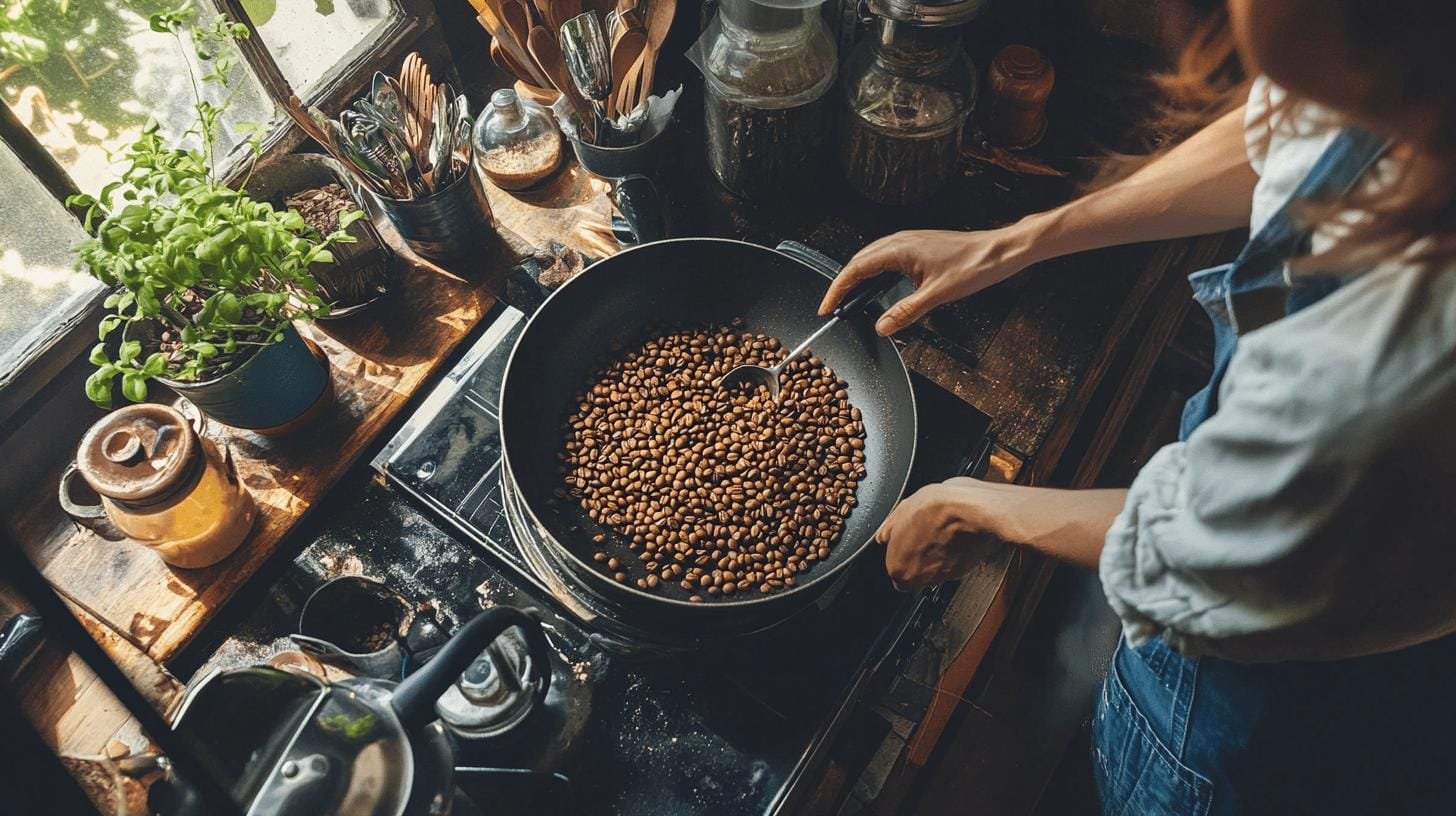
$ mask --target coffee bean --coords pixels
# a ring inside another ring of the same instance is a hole
[[[592,386],[577,396],[577,409],[566,423],[560,471],[565,487],[553,493],[553,502],[576,501],[591,520],[620,532],[647,572],[633,581],[640,589],[675,592],[676,584],[696,602],[730,595],[756,587],[764,594],[794,585],[794,575],[827,558],[855,504],[858,482],[866,474],[863,414],[848,402],[848,386],[817,357],[795,360],[781,377],[782,399],[775,404],[764,389],[747,385],[722,389],[715,382],[734,365],[744,362],[771,366],[786,354],[778,339],[742,330],[740,319],[731,327],[676,331],[648,341],[630,351],[615,348],[616,361],[596,374]],[[623,559],[599,550],[592,557],[619,582],[628,581]],[[592,542],[609,548],[623,546],[597,531]]]

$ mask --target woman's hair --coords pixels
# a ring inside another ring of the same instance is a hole
[[[1435,140],[1436,147],[1418,147],[1393,134],[1392,161],[1381,163],[1380,170],[1392,172],[1377,184],[1362,185],[1353,192],[1333,200],[1305,201],[1294,211],[1302,220],[1335,239],[1331,248],[1314,257],[1295,260],[1294,270],[1357,273],[1396,257],[1425,261],[1456,257],[1456,155],[1451,150],[1456,137]],[[1202,17],[1172,70],[1154,78],[1163,98],[1159,111],[1146,126],[1151,152],[1140,156],[1115,155],[1107,158],[1093,183],[1101,186],[1126,176],[1205,125],[1246,102],[1252,79],[1241,60],[1227,10],[1221,1]],[[1292,126],[1302,118],[1300,107],[1311,104],[1290,92],[1280,103],[1262,112],[1263,121],[1252,123],[1255,131]],[[1346,34],[1364,54],[1402,47],[1397,37],[1381,43],[1382,37],[1348,29]],[[1421,92],[1453,95],[1452,107],[1437,106],[1447,111],[1456,109],[1456,77],[1444,77],[1435,82],[1427,76]],[[1382,55],[1383,64],[1396,65],[1402,62],[1393,55]],[[1423,0],[1434,7],[1448,0]],[[1405,0],[1405,4],[1422,5],[1422,0]],[[1409,74],[1400,83],[1410,89]],[[1442,121],[1436,131],[1453,126]],[[1361,14],[1379,10],[1359,7]]]

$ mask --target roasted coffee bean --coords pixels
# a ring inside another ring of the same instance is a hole
[[[722,390],[715,383],[733,366],[745,362],[772,366],[786,353],[777,339],[741,330],[742,320],[732,326],[671,332],[643,344],[598,373],[592,386],[577,396],[577,409],[566,423],[560,470],[565,487],[555,492],[556,500],[578,502],[591,521],[620,532],[646,569],[645,577],[630,580],[641,589],[676,592],[677,586],[696,603],[753,589],[766,593],[794,585],[794,575],[827,558],[855,504],[856,487],[866,472],[863,414],[848,402],[848,386],[817,357],[795,360],[782,375],[782,399],[775,405],[764,389],[747,385]],[[627,582],[626,559],[598,551],[592,558],[619,582]],[[596,531],[592,542],[609,549],[623,545]]]

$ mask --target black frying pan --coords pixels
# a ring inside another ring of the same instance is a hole
[[[905,489],[914,455],[917,412],[907,370],[894,344],[874,333],[871,318],[852,314],[815,343],[812,350],[847,382],[851,402],[862,411],[866,434],[866,475],[857,488],[857,503],[829,557],[798,576],[797,586],[769,594],[754,593],[690,604],[685,593],[642,590],[616,582],[590,559],[599,546],[591,541],[592,532],[612,532],[593,523],[578,506],[566,501],[552,507],[546,502],[562,486],[558,459],[564,443],[563,425],[596,369],[611,360],[611,343],[634,344],[669,329],[698,324],[721,324],[743,316],[748,330],[764,332],[791,346],[823,324],[816,309],[838,265],[810,250],[787,243],[776,250],[734,240],[686,238],[641,245],[598,263],[555,292],[536,312],[517,341],[506,369],[501,396],[501,435],[505,466],[532,524],[550,533],[555,569],[570,572],[569,579],[644,624],[693,635],[748,631],[777,622],[816,598],[868,544]]]

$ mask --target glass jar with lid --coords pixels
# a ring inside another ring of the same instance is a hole
[[[476,163],[482,174],[499,188],[512,191],[526,189],[539,185],[559,167],[563,154],[561,134],[549,112],[539,104],[520,98],[513,89],[502,89],[494,92],[474,131],[474,154]]]
[[[837,59],[833,39],[818,7],[823,0],[722,0],[718,13],[688,54],[704,76],[705,137],[709,165],[719,181],[732,193],[750,199],[762,199],[809,187],[818,168],[817,162],[828,136],[827,92],[836,77]]]
[[[955,169],[964,125],[977,97],[978,83],[975,69],[961,47],[958,27],[930,25],[878,17],[872,36],[857,46],[848,62],[842,84],[847,109],[837,151],[840,167],[851,187],[873,202],[896,205],[914,203],[930,197],[948,181]]]

